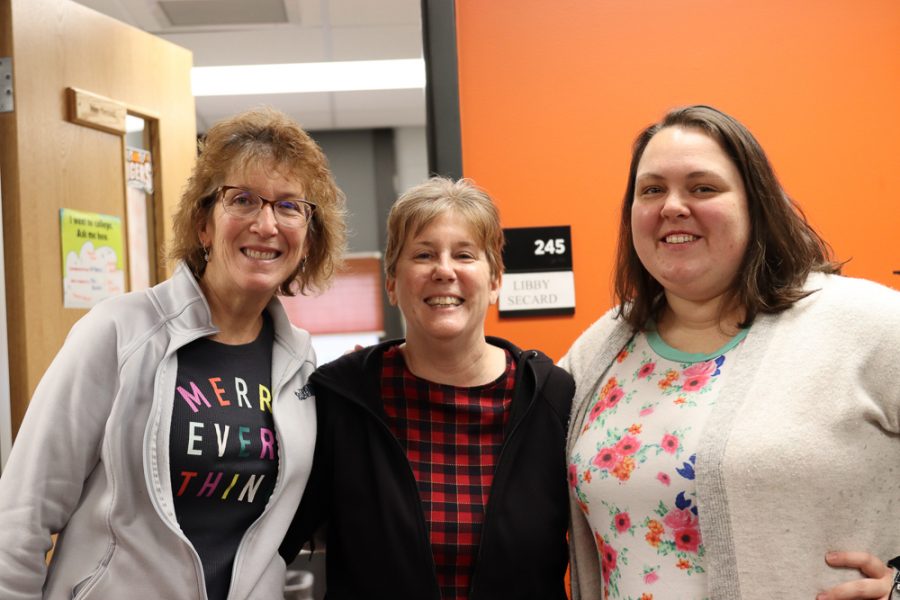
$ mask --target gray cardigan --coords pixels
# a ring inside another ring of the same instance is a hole
[[[175,519],[168,458],[170,421],[174,399],[178,349],[193,340],[215,333],[207,304],[193,275],[180,264],[172,278],[148,290],[117,297],[100,303],[74,326],[35,391],[0,483],[0,598],[7,600],[58,599],[165,598],[169,600],[201,600],[207,598],[199,558]],[[286,564],[276,552],[299,502],[311,468],[316,426],[314,401],[302,390],[316,363],[307,332],[292,327],[277,298],[268,307],[276,329],[272,361],[272,407],[279,447],[279,477],[263,514],[246,532],[235,558],[230,599],[269,599],[282,596]],[[48,574],[44,558],[52,533],[61,531]]]
[[[701,533],[705,546],[710,597],[722,600],[788,598],[809,598],[839,583],[861,577],[857,571],[832,569],[825,564],[824,555],[829,550],[868,551],[885,560],[900,553],[900,355],[900,292],[862,280],[813,273],[806,282],[807,289],[817,291],[778,315],[758,315],[701,435],[696,467]],[[574,376],[577,388],[569,430],[569,454],[609,365],[634,332],[610,310],[577,340],[559,364]],[[571,562],[573,600],[601,599],[602,579],[592,532],[577,503],[571,502]]]

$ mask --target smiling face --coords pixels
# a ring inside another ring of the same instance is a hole
[[[750,234],[750,222],[745,188],[737,168],[714,139],[697,129],[667,127],[658,132],[648,143],[637,167],[631,222],[635,250],[645,268],[663,287],[668,298],[677,297],[697,303],[717,299],[730,290],[746,251]]]
[[[201,282],[209,300],[222,299],[230,303],[240,301],[264,303],[271,299],[278,287],[295,273],[304,254],[308,224],[295,229],[287,229],[277,224],[271,207],[267,204],[255,217],[241,218],[225,213],[220,196],[216,201],[204,228],[199,233],[201,243],[209,249],[209,260]],[[265,198],[274,200],[303,197],[303,186],[295,179],[287,177],[275,169],[247,167],[228,170],[224,180],[226,185],[241,187]]]
[[[432,340],[448,341],[458,339],[467,343],[484,343],[484,321],[489,305],[497,300],[500,287],[499,278],[493,277],[484,249],[477,242],[468,222],[454,211],[448,211],[435,218],[417,233],[411,231],[400,250],[396,265],[395,275],[387,278],[386,286],[391,304],[399,306],[407,322],[407,344]]]

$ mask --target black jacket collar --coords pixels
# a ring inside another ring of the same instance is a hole
[[[380,378],[383,354],[389,348],[403,343],[404,339],[393,339],[343,356],[320,367],[311,377],[310,384],[314,387],[323,386],[339,396],[362,406],[384,422],[386,418],[381,397]],[[486,335],[486,342],[510,352],[516,364],[516,393],[513,399],[507,429],[511,428],[524,414],[538,392],[543,386],[553,366],[552,360],[538,350],[523,350],[507,340]],[[523,377],[533,378],[528,385],[521,385]]]

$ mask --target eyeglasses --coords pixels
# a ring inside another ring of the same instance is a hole
[[[262,197],[252,192],[239,187],[225,185],[220,187],[216,191],[216,196],[221,195],[223,207],[227,214],[240,218],[251,218],[256,217],[266,204],[271,205],[276,222],[284,228],[300,228],[310,221],[317,205],[301,198],[293,199],[271,200]]]

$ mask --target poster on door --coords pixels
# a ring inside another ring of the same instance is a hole
[[[130,290],[140,290],[149,288],[151,284],[150,231],[148,206],[152,205],[153,183],[153,170],[152,157],[149,151],[131,147],[126,147],[126,216],[127,242]]]
[[[123,262],[122,223],[120,217],[62,208],[60,212],[60,225],[63,275],[64,308],[90,308],[103,299],[123,293],[125,289],[125,276]]]

